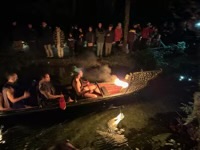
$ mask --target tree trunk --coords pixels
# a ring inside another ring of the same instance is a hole
[[[128,51],[126,45],[127,47],[127,38],[129,26],[130,16],[130,8],[131,0],[126,0],[125,3],[125,13],[124,28],[124,36],[123,45],[123,49],[127,52]]]
[[[74,19],[76,15],[76,11],[77,7],[76,8],[77,4],[77,0],[73,0],[72,3],[72,15]]]

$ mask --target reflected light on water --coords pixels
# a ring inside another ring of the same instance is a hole
[[[123,113],[119,113],[118,116],[108,121],[108,126],[110,130],[114,131],[118,130],[117,125],[118,125],[120,121],[124,119],[124,114]]]
[[[2,132],[3,126],[0,126],[0,144],[4,144],[5,142],[3,139],[3,133]]]

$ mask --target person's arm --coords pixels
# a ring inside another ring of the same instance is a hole
[[[49,99],[56,99],[61,97],[65,97],[64,96],[63,94],[58,95],[54,95],[49,92],[43,92],[46,98],[47,97]]]
[[[0,110],[1,110],[5,109],[3,107],[3,97],[1,93],[0,94]]]
[[[6,93],[9,100],[13,103],[15,103],[21,100],[28,98],[30,95],[28,92],[24,92],[24,95],[17,98],[15,98],[13,93],[9,88]]]
[[[76,78],[74,82],[75,82],[75,87],[74,87],[77,94],[78,95],[82,95],[81,90],[80,86],[81,87],[80,83]]]
[[[39,92],[44,96],[45,96],[45,98],[50,100],[55,99],[62,97],[64,97],[64,95],[63,94],[57,95],[54,94],[54,92],[49,92],[53,90],[49,90],[51,89],[55,89],[51,86],[53,85],[46,84],[44,81],[43,84],[42,82],[39,88]]]
[[[81,87],[80,80],[79,82],[77,78],[75,81],[75,88],[77,95],[80,95],[78,96],[83,95],[88,92],[90,91],[88,89],[87,91],[85,90],[81,91]]]

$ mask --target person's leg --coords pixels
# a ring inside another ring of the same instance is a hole
[[[58,43],[56,46],[57,50],[57,54],[60,59],[61,56],[60,49],[60,45]]]
[[[97,57],[101,56],[100,55],[100,43],[98,41],[97,46]]]
[[[48,49],[48,45],[44,45],[44,48],[46,53],[46,57],[50,57],[50,54]]]
[[[108,43],[105,43],[105,56],[109,55],[108,54]]]
[[[51,44],[48,44],[47,46],[50,56],[50,57],[54,57],[53,52],[51,46]]]
[[[94,91],[96,93],[100,95],[102,95],[100,91],[100,90],[97,85],[91,84],[89,85],[89,89]]]
[[[61,58],[65,57],[64,56],[64,48],[62,47],[60,47],[60,52],[61,50],[60,55],[61,53]]]
[[[97,98],[98,96],[96,94],[90,93],[85,93],[84,96],[86,98]]]
[[[99,54],[101,58],[103,55],[103,49],[104,43],[100,43],[100,53]]]
[[[112,43],[109,43],[108,46],[108,55],[111,55],[112,45]]]

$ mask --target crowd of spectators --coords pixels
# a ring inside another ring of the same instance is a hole
[[[57,25],[53,28],[47,22],[43,21],[39,29],[34,28],[33,24],[29,23],[26,27],[21,28],[17,21],[13,21],[12,25],[11,37],[12,43],[11,49],[14,51],[24,51],[27,47],[32,54],[44,54],[48,58],[59,57],[57,58],[72,57],[76,56],[85,51],[89,51],[95,53],[96,56],[101,58],[104,57],[109,56],[116,52],[121,50],[125,38],[124,37],[123,25],[119,22],[116,26],[110,23],[107,27],[101,22],[99,22],[96,27],[88,26],[88,28],[84,29],[80,26],[77,25],[71,26],[67,33],[61,26]],[[126,53],[133,53],[138,50],[144,49],[150,47],[159,47],[163,44],[176,43],[179,41],[183,41],[186,34],[187,35],[194,36],[194,32],[190,28],[187,22],[183,22],[179,27],[173,22],[169,22],[165,21],[162,25],[154,25],[149,22],[142,25],[138,23],[130,26],[127,37]]]

